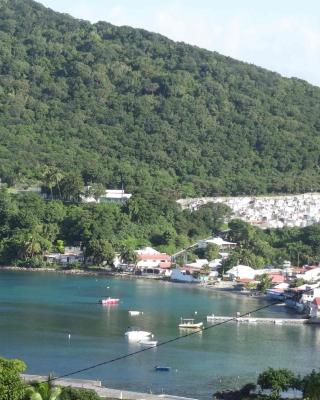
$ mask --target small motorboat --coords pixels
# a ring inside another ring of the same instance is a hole
[[[136,316],[144,313],[140,311],[134,311],[130,310],[129,312],[130,316]]]
[[[171,367],[167,366],[156,366],[154,367],[155,371],[165,371],[167,372],[171,370]]]
[[[147,347],[156,347],[158,343],[158,341],[145,339],[143,339],[139,341],[139,345],[140,344]]]
[[[201,329],[203,326],[203,322],[196,323],[195,324],[194,319],[189,319],[181,318],[181,321],[179,325],[179,328],[188,329]]]
[[[147,338],[152,336],[152,333],[148,331],[144,331],[139,329],[140,328],[132,327],[125,332],[125,336],[131,341],[139,341],[145,339],[143,340],[148,340]]]
[[[121,299],[112,298],[110,297],[106,299],[101,299],[99,302],[100,304],[105,305],[111,305],[118,304],[120,300]]]

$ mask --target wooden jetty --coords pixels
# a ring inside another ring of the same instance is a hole
[[[276,318],[269,317],[267,318],[258,318],[246,316],[240,317],[224,316],[220,316],[210,315],[206,317],[208,322],[227,322],[227,321],[246,324],[264,324],[287,325],[301,325],[311,323],[315,323],[309,319],[305,318]]]

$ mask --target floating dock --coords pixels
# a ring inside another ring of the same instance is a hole
[[[207,321],[212,323],[227,322],[227,321],[246,324],[264,324],[287,325],[300,325],[312,323],[316,323],[316,322],[306,318],[295,319],[283,318],[274,318],[270,317],[266,318],[258,318],[246,316],[240,317],[225,316],[221,316],[209,315],[207,317]]]

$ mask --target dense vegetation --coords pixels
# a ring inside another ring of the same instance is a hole
[[[99,204],[65,203],[56,200],[50,201],[45,201],[36,194],[30,193],[23,195],[13,195],[4,190],[0,190],[0,264],[37,265],[41,266],[42,254],[47,250],[59,251],[63,252],[64,245],[80,245],[86,249],[86,256],[91,257],[94,263],[98,264],[104,260],[112,262],[115,251],[121,252],[126,257],[130,258],[134,249],[144,245],[152,245],[160,250],[167,251],[171,254],[177,250],[186,247],[197,239],[207,237],[222,226],[224,219],[230,215],[229,207],[219,204],[213,204],[205,207],[196,212],[181,211],[175,201],[159,196],[146,199],[136,196],[131,199],[127,204],[121,207],[115,204]]]
[[[104,22],[93,24],[53,12],[30,0],[0,0],[0,178],[10,185],[41,180],[45,165],[54,165],[64,174],[76,170],[86,182],[95,182],[117,188],[122,180],[129,191],[139,189],[148,192],[163,192],[174,197],[199,194],[291,192],[319,190],[320,118],[320,89],[298,79],[286,79],[275,73],[204,50],[181,43],[175,43],[157,34],[127,27],[116,27]]]
[[[316,263],[320,263],[320,224],[316,224],[303,228],[294,227],[292,228],[286,227],[282,229],[271,229],[263,230],[256,228],[241,220],[235,219],[229,222],[229,226],[230,230],[227,235],[229,239],[239,244],[231,253],[227,260],[225,260],[224,267],[225,270],[239,263],[249,265],[254,268],[263,268],[265,265],[270,264],[281,266],[285,260],[289,260],[294,265],[302,265]]]
[[[47,382],[33,382],[28,385],[24,381],[20,375],[27,367],[23,361],[15,359],[8,359],[0,357],[0,400],[101,400],[94,390],[78,389],[74,389],[70,387],[61,388],[52,384],[52,376],[49,376]]]
[[[291,370],[285,369],[279,369],[269,368],[258,375],[257,384],[251,383],[245,385],[239,390],[214,393],[214,400],[260,400],[264,399],[269,400],[277,400],[286,398],[285,393],[291,390],[300,390],[302,393],[302,399],[319,400],[320,396],[320,372],[313,371],[309,374],[303,377],[294,374]],[[292,397],[291,392],[287,397]],[[257,391],[257,385],[261,389]]]
[[[55,200],[44,200],[34,193],[18,194],[11,194],[3,188],[0,192],[0,265],[12,264],[26,266],[43,266],[42,256],[45,251],[56,251],[63,252],[66,245],[82,245],[87,259],[96,265],[106,261],[111,265],[115,252],[120,253],[126,262],[134,262],[134,250],[143,246],[151,246],[170,254],[194,244],[198,240],[219,232],[226,227],[225,221],[229,221],[229,231],[223,233],[227,238],[240,244],[223,264],[224,271],[240,262],[259,269],[267,264],[282,265],[284,260],[291,260],[293,265],[320,262],[320,223],[304,228],[291,228],[264,230],[256,228],[241,220],[231,220],[231,211],[226,205],[210,203],[193,212],[180,209],[176,202],[160,195],[148,198],[133,196],[128,203],[122,206],[113,203],[95,204],[72,203]],[[204,251],[197,251],[197,256],[212,259],[219,257],[218,248],[209,248]],[[195,255],[190,252],[188,258],[190,262]]]

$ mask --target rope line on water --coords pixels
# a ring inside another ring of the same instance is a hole
[[[236,316],[220,322],[193,331],[173,338],[156,344],[158,345],[148,347],[110,359],[99,363],[93,364],[87,367],[70,372],[56,377],[49,377],[45,382],[50,382],[61,379],[69,377],[83,372],[94,369],[98,367],[106,365],[132,357],[145,352],[159,347],[164,346],[177,341],[197,334],[197,333],[209,330],[236,320],[237,318],[241,318],[278,304],[283,302],[282,300],[278,300],[273,302]]]

